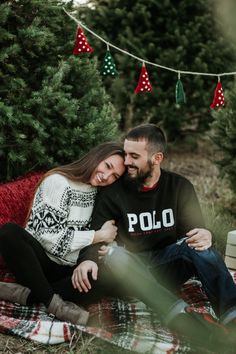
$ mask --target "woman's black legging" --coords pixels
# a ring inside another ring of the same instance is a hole
[[[93,284],[92,289],[87,293],[81,293],[76,289],[73,288],[71,278],[74,268],[69,266],[60,265],[50,259],[41,245],[36,239],[23,228],[16,224],[12,223],[4,224],[0,229],[0,253],[3,257],[6,264],[9,269],[14,275],[18,283],[32,289],[27,301],[28,304],[35,302],[41,302],[48,306],[52,298],[55,293],[59,294],[64,300],[86,303],[97,300],[101,294],[101,289],[99,285],[99,281]]]

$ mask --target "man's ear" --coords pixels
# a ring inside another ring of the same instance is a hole
[[[154,153],[152,156],[152,160],[153,164],[157,165],[157,164],[159,165],[163,160],[164,156],[162,152],[156,152],[158,153]]]

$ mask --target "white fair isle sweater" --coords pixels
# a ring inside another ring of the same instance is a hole
[[[87,184],[80,182],[74,182],[59,174],[54,174],[46,177],[39,187],[35,195],[31,213],[26,228],[41,244],[50,258],[54,261],[59,264],[72,266],[76,264],[80,250],[93,242],[95,231],[89,229],[97,189]]]

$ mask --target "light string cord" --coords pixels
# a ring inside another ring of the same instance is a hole
[[[83,24],[82,23],[63,8],[64,12],[80,26],[85,29],[107,45],[107,48],[112,47],[118,51],[119,51],[143,63],[164,69],[170,71],[177,73],[180,78],[180,74],[191,75],[213,76],[218,76],[218,79],[223,76],[225,76],[236,75],[236,72],[216,73],[218,74],[211,73],[207,73],[197,72],[187,71],[177,70],[173,68],[161,65],[145,60],[126,51],[118,47],[107,41],[103,38],[97,34],[85,25]]]

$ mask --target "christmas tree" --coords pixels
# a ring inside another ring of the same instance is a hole
[[[105,93],[100,76],[98,72],[96,59],[89,59],[85,53],[82,58],[71,55],[73,49],[75,28],[74,24],[62,10],[63,2],[46,0],[42,2],[33,0],[22,0],[20,1],[3,1],[0,6],[0,23],[1,27],[0,50],[1,79],[0,86],[1,99],[0,104],[0,180],[4,181],[34,170],[45,170],[57,165],[68,163],[79,158],[79,156],[97,143],[114,138],[117,132],[117,126],[118,116],[109,102],[109,98]]]

